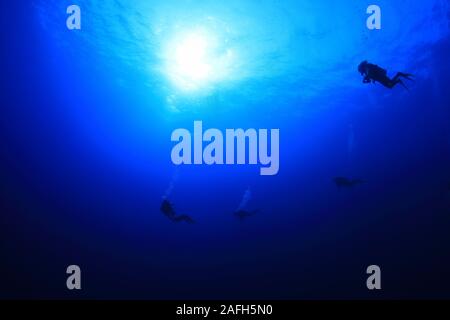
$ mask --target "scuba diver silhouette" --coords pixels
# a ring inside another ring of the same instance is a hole
[[[259,211],[258,209],[251,211],[244,210],[240,209],[242,210],[236,210],[238,211],[234,212],[234,215],[242,221],[243,220],[249,217],[256,215]]]
[[[409,90],[408,88],[400,78],[405,78],[412,81],[415,79],[412,79],[413,75],[408,73],[398,72],[392,79],[387,76],[387,70],[380,67],[378,65],[372,64],[367,61],[363,61],[358,67],[358,71],[364,76],[363,83],[367,84],[368,83],[374,83],[378,82],[387,88],[391,89],[396,86],[394,85],[401,84],[405,89]]]
[[[365,183],[366,182],[360,179],[351,179],[343,177],[336,177],[332,179],[336,185],[339,188],[337,189],[344,188],[352,188],[358,185]]]
[[[167,200],[163,200],[163,201],[160,208],[161,212],[168,217],[171,221],[175,222],[179,222],[184,221],[191,224],[195,222],[194,221],[190,216],[186,215],[177,215],[177,214],[173,208],[172,204]]]

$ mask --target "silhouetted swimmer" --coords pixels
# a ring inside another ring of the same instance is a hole
[[[358,70],[364,78],[363,79],[363,83],[373,83],[378,82],[387,88],[391,89],[396,86],[394,85],[401,84],[405,89],[409,90],[408,88],[400,78],[405,78],[409,80],[414,80],[412,74],[399,72],[395,75],[392,79],[387,76],[387,70],[380,67],[378,65],[372,64],[367,61],[363,61],[358,67]]]
[[[350,179],[343,177],[337,177],[333,179],[334,182],[338,188],[352,188],[356,186],[364,183],[364,181],[359,179]]]
[[[177,215],[171,203],[167,200],[163,200],[160,209],[171,221],[176,222],[180,222],[184,221],[188,223],[194,223],[194,221],[190,216],[186,215]]]
[[[256,215],[259,211],[259,210],[248,211],[246,210],[239,210],[235,212],[234,211],[234,215],[240,219],[241,220],[243,220],[249,217]]]
[[[163,200],[162,204],[161,205],[160,209],[164,214],[170,218],[172,218],[176,215],[174,211],[172,206],[168,200]]]

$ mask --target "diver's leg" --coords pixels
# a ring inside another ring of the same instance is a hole
[[[387,87],[391,89],[397,85],[398,84],[402,85],[403,87],[409,91],[409,89],[400,78],[401,77],[405,74],[399,73],[391,79],[387,78],[387,79],[383,84]]]
[[[401,73],[401,76],[409,80],[414,81],[414,76],[413,74],[405,73]]]
[[[382,81],[380,81],[381,84],[387,88],[391,89],[398,83],[393,81],[389,79],[388,80]]]
[[[385,75],[383,76],[378,78],[375,80],[387,88],[391,89],[397,84],[398,78],[397,80],[395,76],[393,79],[391,79],[387,76]]]
[[[409,91],[409,89],[404,83],[402,80],[398,79],[397,82],[398,83],[402,85],[405,89]]]
[[[391,80],[395,81],[398,80],[402,77],[412,81],[415,79],[411,78],[414,76],[412,74],[406,73],[398,72],[394,78]]]
[[[402,75],[402,73],[398,72],[391,80],[392,82],[396,84],[396,82],[397,84],[399,80]]]

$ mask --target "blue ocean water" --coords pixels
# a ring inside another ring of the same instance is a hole
[[[449,26],[450,4],[445,0],[363,1],[159,1],[78,1],[35,0],[26,4],[4,4],[3,29],[0,136],[2,235],[2,297],[53,298],[149,298],[153,299],[338,298],[449,297],[450,166]],[[205,128],[280,128],[280,170],[276,176],[261,176],[257,165],[209,166],[205,165],[173,166],[171,159],[171,132],[179,127],[193,130],[193,121],[202,120]],[[416,82],[408,82],[409,91],[399,86],[390,91],[379,85],[363,85],[356,66],[365,59],[387,68],[392,76],[399,70],[415,74]],[[179,212],[192,216],[196,224],[173,223],[159,211],[162,197],[168,196]],[[83,291],[74,293],[65,290],[65,268],[74,263],[83,269]],[[366,268],[375,263],[383,269],[383,293],[371,293],[365,288]],[[382,9],[382,30],[368,30],[366,8],[375,1]],[[81,30],[66,29],[66,8],[73,3],[81,6]],[[331,180],[338,175],[365,180],[364,184],[351,190],[338,190]],[[207,47],[202,60],[190,65],[183,64],[191,44]],[[258,213],[240,222],[232,213],[243,206]]]

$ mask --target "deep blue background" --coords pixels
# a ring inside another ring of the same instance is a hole
[[[449,92],[450,75],[448,26],[448,7],[445,1],[424,2],[410,9],[399,2],[388,8],[382,31],[369,32],[365,29],[366,3],[356,7],[331,1],[316,4],[311,10],[321,16],[331,4],[338,19],[337,27],[324,28],[321,19],[308,21],[292,3],[277,11],[277,4],[267,1],[260,12],[247,11],[257,2],[230,3],[223,23],[229,26],[248,15],[248,28],[235,31],[232,45],[238,51],[253,46],[236,66],[236,76],[196,94],[179,92],[160,70],[159,39],[146,48],[130,14],[133,5],[113,1],[107,12],[85,2],[82,31],[67,31],[65,9],[70,2],[60,1],[37,1],[24,4],[1,4],[0,164],[1,258],[0,298],[235,298],[449,298],[450,157]],[[230,128],[281,128],[280,173],[273,177],[259,177],[259,168],[250,166],[192,166],[179,168],[171,198],[180,212],[193,215],[196,225],[172,224],[159,211],[160,202],[176,171],[170,160],[170,132],[179,127],[192,128],[193,120],[203,120],[205,127]],[[357,63],[366,58],[393,71],[403,68],[418,75],[410,93],[399,88],[389,91],[379,86],[364,86],[356,70]],[[211,2],[171,1],[159,15],[170,17],[170,8],[182,14],[220,16],[224,9],[211,6]],[[253,193],[247,207],[261,209],[259,214],[241,223],[232,215],[247,188]],[[382,292],[369,292],[365,286],[365,268],[373,263],[382,267]],[[69,292],[65,286],[67,265],[76,264],[82,268],[82,292]],[[330,179],[341,175],[364,179],[368,183],[352,190],[337,190]],[[272,40],[271,30],[286,30],[285,40]],[[353,129],[354,143],[349,147],[350,125]],[[404,25],[406,35],[399,37],[399,25]],[[293,19],[285,23],[284,13]],[[299,27],[294,21],[307,21]],[[130,37],[121,38],[125,29]],[[298,31],[310,27],[310,33]]]

